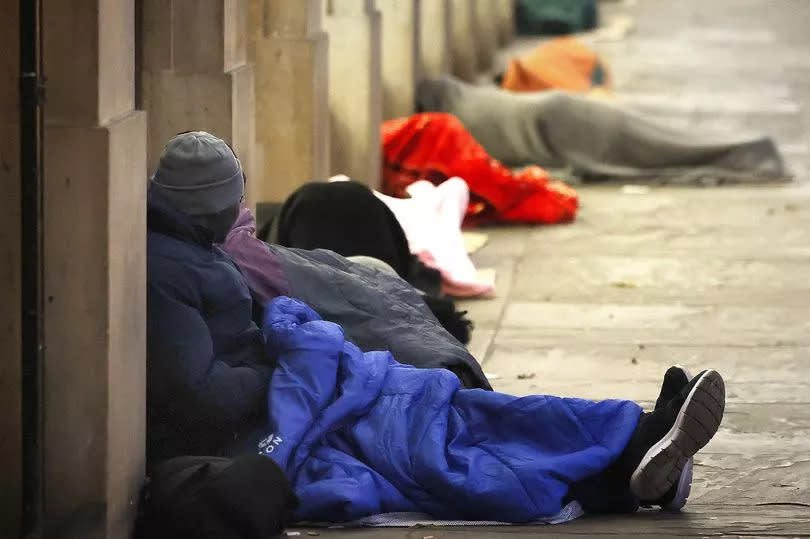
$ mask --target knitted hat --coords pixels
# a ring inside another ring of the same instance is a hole
[[[164,148],[158,167],[152,178],[151,187],[177,209],[189,215],[215,214],[239,203],[244,193],[244,179],[241,163],[226,143],[220,139],[206,132],[199,131],[180,134],[172,138]]]

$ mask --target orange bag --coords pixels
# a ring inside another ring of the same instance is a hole
[[[527,92],[557,89],[578,92],[586,92],[596,87],[609,88],[608,75],[597,54],[581,41],[573,37],[560,37],[543,44],[522,58],[511,58],[501,85],[503,89],[518,92]]]
[[[514,173],[499,162],[491,158],[454,115],[443,113],[422,113],[406,118],[391,120],[383,123],[382,130],[383,160],[383,191],[390,195],[407,199],[406,187],[421,178],[437,184],[457,175],[468,183],[471,198],[465,221],[467,225],[494,222],[555,223],[573,220],[578,206],[577,194],[572,188],[561,182],[552,180],[543,168],[531,166]]]

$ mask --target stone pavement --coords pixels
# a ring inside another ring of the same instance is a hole
[[[799,0],[639,0],[635,2],[604,2],[606,15],[628,14],[634,17],[637,30],[623,41],[595,43],[610,58],[620,99],[672,123],[702,129],[759,130],[776,136],[798,178],[785,186],[696,188],[653,187],[648,193],[632,194],[618,186],[583,187],[581,216],[571,225],[533,228],[507,227],[490,230],[490,242],[474,256],[478,266],[498,268],[497,299],[464,303],[477,325],[471,348],[498,390],[515,394],[544,393],[592,398],[623,397],[649,405],[656,397],[662,375],[669,365],[680,362],[694,371],[713,366],[726,376],[728,405],[720,433],[697,458],[691,500],[681,515],[647,511],[632,516],[588,517],[561,526],[464,529],[410,529],[318,532],[324,536],[417,538],[559,535],[564,536],[810,536],[810,185],[807,181],[810,162],[810,2]]]

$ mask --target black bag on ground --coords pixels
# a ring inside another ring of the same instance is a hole
[[[138,539],[262,539],[278,536],[290,520],[298,505],[298,501],[281,469],[270,458],[257,454],[249,454],[231,459],[195,456],[173,458],[159,464],[153,469],[143,495],[136,533]]]

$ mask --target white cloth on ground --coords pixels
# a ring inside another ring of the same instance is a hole
[[[315,523],[314,525],[319,527],[340,528],[379,527],[458,527],[462,526],[467,527],[516,526],[522,525],[493,521],[437,520],[425,513],[386,513],[371,516],[351,522],[338,524]],[[571,501],[556,515],[539,521],[528,523],[528,525],[559,524],[571,521],[585,514],[579,502]]]

